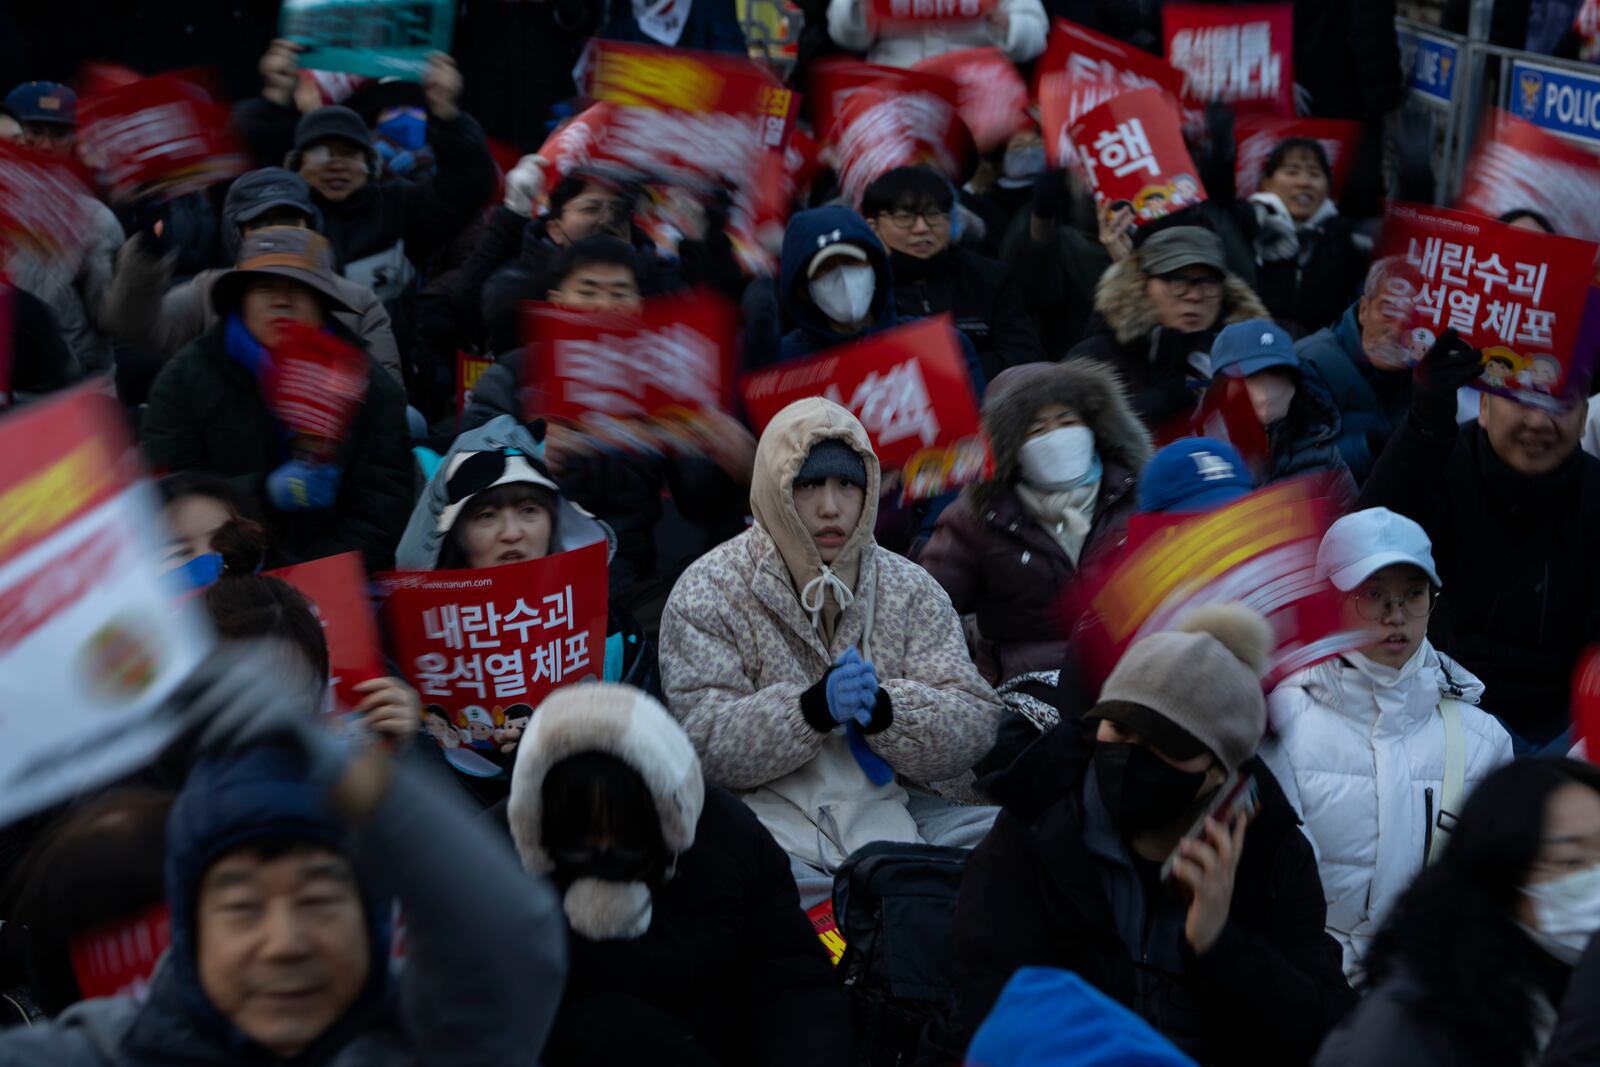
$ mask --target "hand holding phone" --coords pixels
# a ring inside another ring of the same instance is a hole
[[[1195,955],[1202,955],[1215,944],[1228,918],[1237,867],[1242,854],[1245,833],[1256,806],[1257,790],[1252,776],[1238,776],[1236,771],[1219,789],[1214,800],[1197,824],[1182,838],[1163,866],[1162,872],[1186,891],[1191,901],[1185,923],[1185,937]]]

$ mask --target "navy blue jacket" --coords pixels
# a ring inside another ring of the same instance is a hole
[[[1357,316],[1358,302],[1351,305],[1338,322],[1301,340],[1295,347],[1302,360],[1315,367],[1339,411],[1342,421],[1336,445],[1355,479],[1364,483],[1382,448],[1410,407],[1410,373],[1403,371],[1384,371],[1374,367],[1364,353]]]

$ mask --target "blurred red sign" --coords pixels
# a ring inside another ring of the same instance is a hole
[[[911,69],[925,71],[948,78],[956,84],[958,113],[971,135],[979,154],[986,154],[1004,146],[1011,136],[1030,125],[1028,91],[1015,64],[996,48],[978,48],[950,52],[915,64]]]
[[[475,356],[467,352],[458,350],[456,356],[457,384],[457,400],[456,411],[458,418],[463,414],[471,394],[483,372],[495,363],[494,359]]]
[[[1592,763],[1600,764],[1600,646],[1590,646],[1579,657],[1574,670],[1571,703],[1576,737],[1583,740],[1586,758]]]
[[[59,252],[75,250],[83,244],[89,215],[84,200],[88,194],[70,162],[10,142],[0,141],[0,225],[0,249],[8,245]]]
[[[328,451],[346,435],[370,383],[370,359],[357,347],[318,329],[292,322],[278,324],[282,340],[270,353],[271,365],[264,382],[265,397],[276,418],[297,435],[309,439],[308,447],[313,451]]]
[[[13,401],[12,389],[13,359],[13,288],[5,276],[0,274],[0,410],[10,407]]]
[[[1101,213],[1124,201],[1133,207],[1136,225],[1142,225],[1207,199],[1182,135],[1176,101],[1158,89],[1142,89],[1117,96],[1079,116],[1069,130],[1086,178]]]
[[[228,112],[197,81],[179,74],[165,74],[117,87],[83,100],[79,110],[79,138],[87,157],[106,173],[114,200],[124,201],[145,195],[179,196],[237,176],[250,168],[247,160],[227,132]]]
[[[1236,149],[1235,164],[1236,196],[1242,200],[1258,191],[1267,157],[1278,144],[1289,138],[1305,138],[1317,141],[1326,153],[1332,169],[1330,195],[1337,198],[1345,185],[1364,127],[1357,121],[1333,119],[1285,119],[1268,115],[1247,113],[1238,117],[1235,124]]]
[[[292,585],[310,600],[323,630],[328,647],[330,671],[329,683],[338,709],[354,709],[363,699],[353,686],[385,675],[379,636],[366,590],[366,577],[360,553],[348,552],[266,572]]]
[[[1167,3],[1162,8],[1166,61],[1185,74],[1185,96],[1200,106],[1217,100],[1232,105],[1236,111],[1263,111],[1285,117],[1295,116],[1293,67],[1293,5],[1289,3],[1251,4],[1203,4]]]
[[[817,126],[833,149],[842,192],[851,203],[858,206],[866,187],[889,169],[925,163],[953,177],[959,172],[971,142],[959,110],[960,90],[952,78],[926,70],[880,67],[848,60],[830,59],[816,63],[811,83],[816,101]]]
[[[1053,20],[1046,50],[1036,65],[1034,75],[1034,95],[1039,101],[1041,129],[1051,166],[1066,166],[1075,160],[1068,128],[1084,113],[1120,94],[1143,88],[1158,88],[1176,97],[1182,92],[1184,74],[1149,53],[1060,18]]]
[[[1507,112],[1493,109],[1485,118],[1468,166],[1462,193],[1455,207],[1495,218],[1515,209],[1532,209],[1544,215],[1559,234],[1600,241],[1600,213],[1593,208],[1600,200],[1600,157]]]
[[[69,955],[74,976],[83,999],[142,994],[157,963],[170,943],[170,922],[166,902],[161,902],[123,922],[102,926],[72,938],[69,947]]]
[[[998,0],[872,0],[868,9],[868,23],[879,33],[908,33],[931,27],[972,22],[985,16],[995,9]]]

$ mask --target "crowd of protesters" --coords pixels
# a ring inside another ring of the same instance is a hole
[[[1221,106],[1188,128],[1209,201],[1137,228],[1130,207],[1097,208],[1080,172],[1050,168],[1035,124],[953,173],[927,162],[882,169],[853,203],[827,165],[794,197],[768,271],[735,254],[727,191],[704,195],[680,240],[646,227],[644,186],[613,167],[551,172],[535,151],[576,102],[573,68],[590,38],[747,55],[733,0],[656,4],[462,3],[453,56],[434,52],[416,81],[347,86],[312,74],[258,3],[156,4],[139,32],[59,25],[59,11],[0,12],[1,138],[81,164],[74,73],[82,61],[116,61],[143,73],[218,63],[246,172],[167,201],[81,194],[86,233],[69,254],[5,248],[10,394],[21,412],[75,387],[115,396],[160,491],[164,565],[194,589],[219,645],[167,702],[182,738],[141,771],[0,828],[0,1067],[109,1064],[973,1064],[1596,1064],[1600,1051],[1600,780],[1575,732],[1575,670],[1600,635],[1600,461],[1584,450],[1590,382],[1575,377],[1551,405],[1474,390],[1485,356],[1451,330],[1410,352],[1388,282],[1403,265],[1374,253],[1384,177],[1404,200],[1432,199],[1425,145],[1378,138],[1402,97],[1392,2],[1294,3],[1294,71],[1301,114],[1364,123],[1354,177],[1340,191],[1323,142],[1289,137],[1272,147],[1252,196],[1235,190],[1233,120]],[[708,416],[693,447],[626,449],[530,414],[526,303],[615,317],[688,291],[718,295],[737,315],[741,372],[803,361],[937,315],[978,405],[991,463],[961,490],[909,505],[858,415],[821,387],[759,425],[738,407]],[[399,662],[359,687],[352,729],[326,729],[330,650],[311,600],[266,570],[355,552],[367,574],[499,568],[604,544],[609,592],[602,665],[520,718],[455,726],[434,713]],[[1096,669],[1082,653],[1109,621],[1079,596],[1123,558],[1133,523],[1207,515],[1297,478],[1313,478],[1333,511],[1314,563],[1359,642],[1264,684],[1275,636],[1267,617],[1237,602],[1196,606]],[[880,28],[864,0],[804,0],[794,85],[832,53],[899,68],[961,49],[990,48],[1027,72],[1060,16],[1139,48],[1160,50],[1160,4],[1002,0],[966,22],[913,32]],[[307,328],[364,354],[364,400],[335,449],[299,452],[262,391],[274,350]],[[164,904],[171,941],[134,993],[89,997],[74,969],[75,945]],[[893,860],[947,881],[879,910],[881,960],[831,962],[818,908],[842,921],[872,862]],[[458,352],[490,362],[468,395],[457,396]],[[1248,423],[1249,448],[1205,419],[1222,408]],[[939,960],[933,994],[894,971]],[[1503,220],[1551,231],[1532,208]]]

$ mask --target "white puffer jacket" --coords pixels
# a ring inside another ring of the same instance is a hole
[[[1445,722],[1438,705],[1446,698],[1459,702],[1465,745],[1464,774],[1466,791],[1512,757],[1510,737],[1494,717],[1475,707],[1485,688],[1476,677],[1427,643],[1398,671],[1356,654],[1328,661],[1288,677],[1268,698],[1271,734],[1260,752],[1302,818],[1317,855],[1327,906],[1327,931],[1343,945],[1346,976],[1357,977],[1371,940],[1393,903],[1422,868],[1440,808],[1446,747]]]
[[[930,26],[925,30],[879,36],[869,27],[866,10],[870,0],[830,0],[827,12],[828,33],[835,43],[843,49],[868,53],[868,61],[877,65],[905,68],[923,60],[961,49],[996,47],[1016,64],[1024,64],[1044,52],[1050,25],[1041,0],[1000,0],[995,9],[1005,15],[1005,32],[999,35],[987,19]]]

